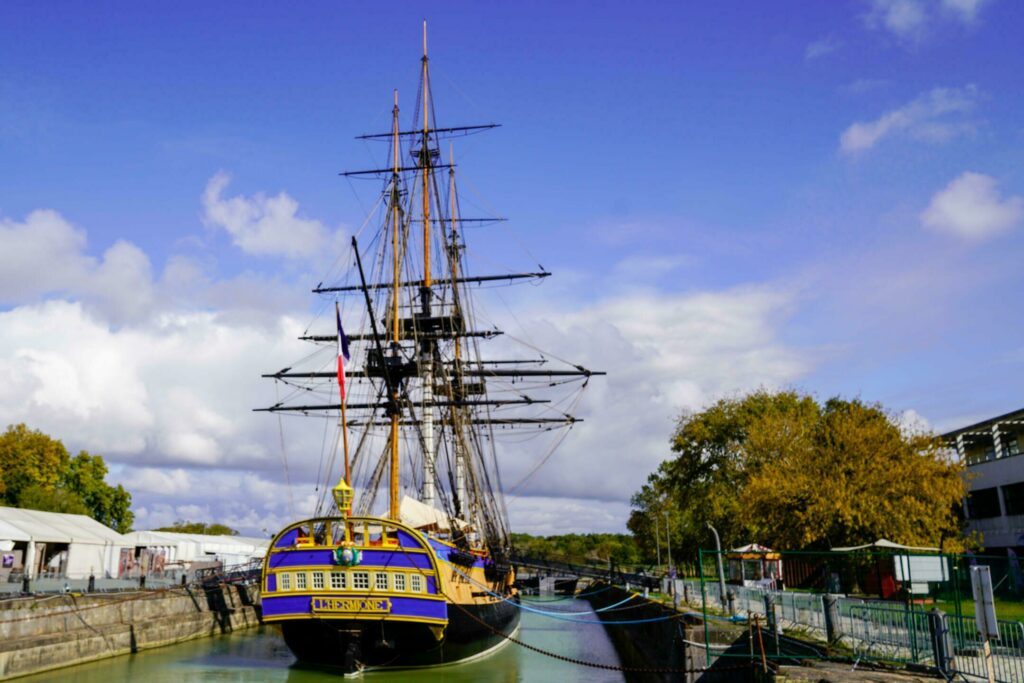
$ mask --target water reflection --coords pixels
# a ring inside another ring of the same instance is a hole
[[[115,681],[136,680],[159,683],[194,683],[211,681],[247,683],[337,683],[339,675],[328,671],[304,668],[296,664],[275,628],[266,628],[220,637],[197,640],[169,647],[82,665],[22,679],[32,683],[65,681],[72,677],[77,683],[111,683]],[[622,675],[616,672],[580,666],[539,654],[513,643],[509,643],[490,656],[468,664],[406,671],[370,672],[357,679],[370,683],[396,683],[415,680],[431,683],[512,683],[518,681],[556,681],[560,683],[623,681]],[[570,658],[616,665],[619,659],[601,625],[573,623],[524,612],[519,639],[533,646]],[[574,612],[587,609],[587,602],[565,601],[552,606],[551,610]],[[544,603],[528,603],[544,609]]]

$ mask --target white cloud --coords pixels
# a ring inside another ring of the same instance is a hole
[[[907,40],[916,40],[920,38],[928,22],[928,16],[924,0],[871,0],[871,9],[866,18],[867,23],[870,28],[883,29],[888,31],[899,38]]]
[[[979,12],[982,6],[988,3],[988,0],[942,0],[941,4],[944,10],[951,14],[965,24],[970,24],[976,21]]]
[[[1019,224],[1024,216],[1024,197],[1019,196],[1001,197],[997,188],[997,181],[990,176],[966,171],[933,196],[928,206],[920,215],[924,227],[971,240],[981,240],[1007,231]]]
[[[873,121],[857,122],[848,127],[840,136],[840,148],[843,153],[851,154],[869,150],[885,138],[905,135],[913,139],[930,142],[945,142],[957,136],[975,132],[975,124],[966,118],[976,107],[978,92],[972,84],[962,88],[936,88],[919,96],[907,104],[884,114]]]
[[[252,408],[271,402],[272,388],[257,376],[262,370],[274,369],[305,350],[294,338],[302,331],[297,322],[284,317],[272,328],[227,324],[212,312],[163,315],[155,322],[139,327],[116,328],[89,313],[78,302],[50,301],[0,313],[0,412],[7,422],[25,422],[50,434],[63,435],[73,447],[97,451],[118,461],[167,465],[184,464],[205,466],[228,465],[266,469],[276,456],[267,445],[274,443],[272,425],[250,412]]]
[[[897,422],[902,432],[906,435],[913,435],[926,434],[932,431],[932,427],[929,421],[923,416],[913,409],[905,409],[897,417]]]
[[[321,222],[298,216],[298,203],[284,191],[270,198],[260,192],[250,197],[238,196],[223,198],[222,194],[232,178],[227,173],[219,172],[209,180],[202,197],[204,223],[209,226],[222,228],[229,233],[234,244],[247,253],[265,256],[272,255],[308,259],[318,254],[331,241],[331,235]]]
[[[562,309],[543,302],[515,311],[516,319],[528,321],[516,336],[524,336],[541,349],[549,349],[589,368],[609,372],[606,377],[594,377],[576,412],[585,421],[574,428],[554,457],[515,491],[531,500],[537,497],[588,499],[619,504],[626,502],[661,461],[669,457],[668,440],[681,411],[698,409],[723,396],[760,387],[786,387],[810,370],[811,359],[779,340],[779,334],[794,305],[793,293],[770,287],[743,287],[722,291],[671,295],[650,290]],[[523,446],[505,445],[502,478],[511,489],[531,472],[547,449],[533,440]],[[549,291],[544,302],[565,300]],[[495,353],[515,353],[506,347]]]
[[[808,44],[805,49],[805,60],[810,61],[834,52],[842,46],[842,42],[832,36],[825,37]]]
[[[971,26],[977,21],[979,12],[989,0],[870,0],[870,8],[865,18],[865,23],[869,28],[886,31],[905,43],[918,43],[926,36],[933,25],[943,21],[950,21],[966,26]]]

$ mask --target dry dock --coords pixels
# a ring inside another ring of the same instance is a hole
[[[0,681],[81,663],[140,651],[259,625],[259,612],[254,589],[243,585],[219,585],[205,588],[193,586],[169,589],[127,593],[50,595],[0,600]]]

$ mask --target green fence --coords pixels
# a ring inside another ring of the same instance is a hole
[[[698,578],[677,580],[675,589],[691,603],[701,607],[705,625],[705,642],[712,643],[715,624],[721,620],[749,623],[752,643],[748,653],[718,655],[760,657],[766,662],[841,657],[860,663],[914,664],[969,678],[986,678],[987,663],[975,624],[970,567],[987,564],[992,576],[999,635],[990,640],[991,663],[998,681],[1024,681],[1024,581],[1018,561],[1011,557],[925,553],[897,549],[843,552],[700,551],[697,564]]]

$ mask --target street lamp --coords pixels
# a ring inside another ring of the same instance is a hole
[[[710,523],[706,523],[706,526],[713,532],[715,541],[720,593],[723,606],[725,605],[726,598],[726,594],[721,546],[719,535],[717,531]]]
[[[672,570],[672,565],[671,546],[670,535],[669,518],[669,514],[667,511],[664,513],[666,520],[666,537],[667,541],[668,561],[668,569],[670,573]]]
[[[658,518],[656,512],[654,517],[656,536],[657,567],[660,568],[660,536],[658,526]]]

